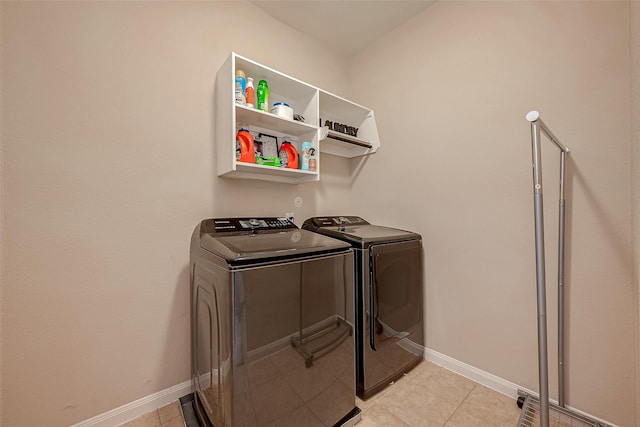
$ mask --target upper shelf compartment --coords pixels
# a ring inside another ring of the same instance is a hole
[[[288,168],[276,166],[268,166],[266,162],[273,164],[273,158],[278,156],[278,151],[285,140],[294,146],[298,156],[302,156],[303,143],[307,142],[317,151],[319,146],[318,109],[318,89],[277,71],[236,54],[232,53],[216,75],[216,144],[217,174],[224,177],[273,181],[295,184],[319,180],[320,162],[316,155],[315,169],[302,169],[300,159],[297,168]],[[304,122],[291,119],[236,103],[234,87],[236,70],[242,70],[247,78],[252,77],[256,90],[261,79],[267,81],[269,89],[269,108],[277,102],[285,103],[292,107],[295,113],[305,118]],[[236,135],[239,129],[245,129],[252,135],[257,162],[239,161]]]
[[[351,158],[375,153],[378,149],[380,144],[373,111],[343,98],[319,89],[319,102],[321,134],[320,149],[324,153]]]
[[[288,104],[294,111],[294,113],[300,115],[305,118],[305,123],[316,126],[316,122],[310,120],[318,116],[317,95],[317,88],[292,77],[236,54],[233,55],[235,59],[234,70],[234,79],[235,77],[235,70],[239,69],[244,71],[247,77],[252,77],[254,81],[254,86],[257,90],[258,84],[260,80],[266,80],[269,88],[269,98],[268,103],[270,108],[276,103],[280,102]],[[264,113],[266,118],[270,113]]]

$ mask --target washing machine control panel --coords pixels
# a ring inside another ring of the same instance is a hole
[[[254,232],[256,231],[297,229],[298,227],[288,219],[284,217],[266,217],[264,218],[217,218],[204,221],[205,232],[209,233],[232,232],[250,231]]]

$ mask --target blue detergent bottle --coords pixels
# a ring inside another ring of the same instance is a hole
[[[246,78],[245,74],[243,70],[237,69],[235,77],[235,102],[242,105],[246,105],[246,97],[245,93],[246,89]]]

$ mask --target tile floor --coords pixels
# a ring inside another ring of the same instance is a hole
[[[390,387],[366,401],[358,400],[357,404],[362,410],[362,421],[356,426],[361,427],[383,426],[412,427],[516,427],[520,414],[520,410],[513,399],[494,391],[432,363],[424,361],[401,379]]]
[[[356,427],[516,427],[520,414],[520,410],[513,399],[496,392],[425,360],[394,384],[366,401],[356,399],[356,404],[362,411],[362,418]],[[185,427],[178,401],[126,423],[122,427]]]

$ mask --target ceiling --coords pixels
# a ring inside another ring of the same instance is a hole
[[[316,39],[321,43],[344,56],[350,57],[363,49],[380,37],[388,33],[428,7],[433,4],[435,0],[286,0],[261,0],[250,2],[265,11],[276,19],[293,28]]]

